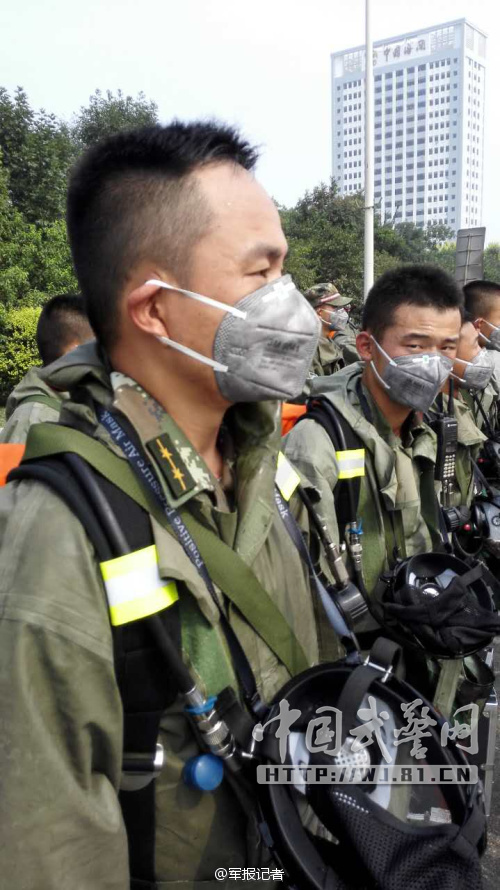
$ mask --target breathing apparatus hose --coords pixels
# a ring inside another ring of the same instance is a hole
[[[360,531],[357,518],[357,506],[355,502],[353,488],[347,481],[347,489],[350,519],[346,526],[346,535],[348,539],[348,549],[351,556],[355,581],[369,608],[369,598],[364,581],[362,571],[362,547],[360,539]],[[347,446],[343,429],[337,418],[335,410],[331,410],[326,400],[322,402],[324,408],[328,413],[328,417],[335,429],[341,450],[346,451]]]
[[[158,648],[175,680],[180,693],[184,698],[187,712],[191,721],[195,726],[208,750],[226,763],[233,772],[237,772],[241,766],[232,734],[224,721],[220,719],[215,708],[215,697],[205,699],[183,661],[164,625],[159,614],[149,615],[145,620]],[[130,547],[110,506],[98,485],[92,472],[84,460],[75,454],[66,453],[64,458],[93,508],[107,540],[107,547],[104,551],[104,559],[126,555],[131,552]],[[99,554],[102,561],[103,554]]]

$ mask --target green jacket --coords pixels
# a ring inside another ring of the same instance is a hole
[[[461,394],[464,402],[468,405],[472,413],[475,425],[488,436],[488,423],[494,432],[499,428],[498,409],[499,390],[494,376],[492,379],[485,389],[477,393],[475,400],[469,391],[463,390]],[[485,414],[488,422],[484,419]],[[478,401],[481,407],[478,407]]]
[[[3,841],[2,873],[6,886],[28,890],[126,890],[129,886],[126,837],[117,796],[122,762],[122,708],[114,671],[112,639],[103,584],[95,554],[80,524],[56,495],[34,481],[7,484],[0,494],[0,675],[2,710],[0,745],[3,785],[0,801],[0,830]],[[126,414],[143,442],[166,433],[170,438],[175,472],[164,488],[170,505],[194,504],[206,523],[249,565],[287,620],[310,663],[337,656],[337,648],[320,645],[323,623],[321,608],[312,598],[306,571],[277,511],[274,500],[274,483],[280,439],[279,406],[274,403],[238,405],[226,415],[233,453],[228,452],[224,471],[234,475],[234,506],[174,421],[137,384],[121,375],[108,376],[92,344],[86,344],[52,365],[47,382],[70,391],[78,387],[78,402],[65,402],[63,417],[95,431],[93,436],[125,460],[95,417],[92,401],[115,405]],[[160,739],[165,749],[165,766],[157,780],[156,845],[157,886],[211,890],[221,885],[214,877],[215,869],[264,865],[269,858],[259,839],[254,803],[232,780],[227,780],[212,794],[189,789],[180,778],[184,762],[200,751],[179,701],[162,718]],[[151,520],[161,577],[176,582],[180,600],[183,654],[205,692],[213,695],[235,680],[217,609],[184,549],[158,521]],[[227,613],[252,665],[261,694],[268,702],[289,678],[288,671],[242,616],[229,606]],[[190,482],[184,491],[177,471]],[[235,880],[230,886],[243,889],[243,882]]]
[[[6,423],[0,433],[0,443],[25,443],[31,424],[43,422],[55,422],[59,419],[62,403],[67,397],[66,393],[54,390],[42,376],[43,368],[31,368],[9,396],[6,405]]]
[[[346,365],[359,361],[359,355],[356,346],[356,338],[357,330],[348,324],[345,329],[336,333],[334,339],[335,343],[341,349],[344,363]]]
[[[342,351],[336,342],[336,337],[332,339],[321,335],[318,345],[311,367],[310,373],[315,376],[328,376],[344,366]]]
[[[365,474],[361,478],[358,518],[362,518],[363,572],[367,591],[371,594],[381,573],[393,563],[393,546],[397,545],[402,556],[408,556],[431,549],[436,521],[436,512],[434,486],[435,436],[428,426],[414,419],[409,425],[405,442],[395,436],[364,387],[363,391],[369,405],[373,423],[364,417],[358,394],[363,366],[359,361],[330,377],[314,380],[313,395],[324,394],[345,418],[365,448]],[[339,478],[339,464],[329,436],[314,420],[304,420],[295,426],[285,439],[285,453],[322,494],[319,508],[335,539],[339,540],[334,498],[334,491]],[[394,518],[394,531],[390,520],[391,514]]]

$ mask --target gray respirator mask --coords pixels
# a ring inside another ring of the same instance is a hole
[[[341,308],[329,312],[328,319],[325,321],[330,331],[341,331],[345,329],[349,319],[349,314],[345,309]]]
[[[462,377],[452,373],[451,376],[458,381],[460,387],[466,389],[483,390],[489,383],[494,371],[494,368],[492,360],[487,349],[482,349],[474,358],[471,362],[461,359],[454,359],[465,366],[465,370]]]
[[[161,342],[213,368],[219,390],[225,399],[232,403],[271,400],[286,400],[298,396],[302,391],[318,342],[321,328],[319,318],[293,282],[290,275],[285,275],[258,289],[231,306],[208,297],[167,284],[159,280],[150,280],[146,283],[177,292],[227,313],[216,330],[212,359],[166,337],[157,337]]]
[[[489,337],[480,332],[480,336],[486,341],[488,348],[500,351],[500,327],[495,326],[489,322],[485,321],[484,323],[493,330]]]
[[[391,358],[372,336],[372,340],[388,362],[381,375],[372,360],[370,363],[373,371],[379,381],[387,391],[391,400],[398,404],[407,406],[417,411],[426,412],[432,404],[449,376],[453,366],[453,360],[438,353],[426,353],[405,355]]]

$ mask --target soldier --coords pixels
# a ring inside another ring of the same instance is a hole
[[[321,605],[312,599],[309,571],[275,503],[275,478],[283,502],[292,497],[299,478],[286,459],[280,459],[280,401],[300,392],[318,341],[318,322],[308,303],[281,271],[287,246],[275,205],[252,176],[257,153],[234,130],[213,123],[175,124],[116,135],[88,150],[71,176],[68,200],[68,230],[75,267],[97,342],[81,346],[43,373],[48,384],[71,393],[58,424],[33,426],[27,445],[27,459],[50,453],[50,471],[54,477],[54,442],[85,457],[83,490],[120,507],[100,514],[109,538],[126,555],[97,562],[99,531],[91,521],[86,530],[64,498],[67,472],[56,492],[35,481],[10,482],[0,495],[1,721],[3,880],[7,886],[44,890],[66,886],[110,890],[173,885],[179,888],[215,886],[216,868],[256,866],[270,860],[260,839],[254,798],[237,774],[206,794],[202,779],[183,781],[183,767],[201,749],[176,685],[151,642],[144,651],[138,643],[151,614],[159,616],[207,702],[222,691],[242,718],[268,702],[291,675],[324,657],[335,657],[337,649],[320,650]],[[144,763],[146,785],[132,790],[125,783],[136,774],[127,764]],[[155,688],[169,699],[159,712],[147,699]],[[164,766],[156,780],[156,741],[165,750]],[[143,675],[137,670],[141,652],[156,668]],[[140,550],[121,543],[124,534],[143,538]],[[133,700],[131,711],[120,698],[124,683]],[[118,677],[113,666],[113,645],[121,667]],[[89,466],[102,468],[89,479]]]
[[[348,467],[341,466],[337,458],[338,450],[323,427],[307,417],[295,426],[286,439],[285,453],[322,493],[320,509],[335,538],[339,540],[337,495],[340,490],[339,480],[360,478],[357,515],[362,521],[362,570],[368,595],[372,595],[382,572],[393,566],[396,559],[430,550],[438,540],[434,490],[435,436],[422,419],[422,412],[428,411],[449,375],[458,344],[463,310],[463,298],[454,283],[442,270],[427,266],[409,266],[387,272],[381,276],[370,291],[363,310],[362,329],[355,341],[362,360],[329,377],[313,380],[312,395],[324,395],[341,420],[347,442]]]
[[[465,285],[464,289],[466,317],[478,328],[480,345],[487,348],[491,353],[490,358],[494,365],[494,375],[492,380],[496,393],[495,403],[500,395],[500,284],[487,280],[475,280]]]
[[[327,376],[342,368],[346,365],[359,360],[355,342],[355,334],[349,323],[349,311],[352,300],[348,297],[342,296],[333,283],[322,283],[309,288],[304,294],[316,312],[322,323],[322,333],[316,354],[311,369],[311,374],[315,376]]]
[[[86,315],[83,299],[80,295],[66,294],[53,297],[44,304],[37,323],[36,337],[39,354],[44,368],[82,343],[91,340],[94,336]],[[24,443],[31,425],[40,422],[49,421],[56,422],[59,418],[63,401],[68,395],[50,386],[42,377],[39,368],[31,368],[9,396],[6,406],[6,424],[0,435],[0,443]]]
[[[431,422],[436,412],[453,413],[457,422],[457,438],[456,475],[451,487],[448,506],[470,505],[474,494],[474,480],[473,463],[478,457],[486,438],[470,406],[474,405],[473,398],[484,396],[485,390],[490,389],[489,382],[493,373],[493,366],[487,350],[479,345],[479,332],[471,322],[465,321],[461,328],[459,341],[451,375],[437,399],[429,416]],[[453,388],[450,405],[450,384]],[[485,404],[488,406],[490,399],[487,395]]]

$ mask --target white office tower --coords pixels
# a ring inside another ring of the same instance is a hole
[[[462,19],[375,43],[373,56],[374,76],[374,178],[376,211],[382,220],[393,223],[407,221],[422,226],[432,223],[444,223],[454,230],[482,225],[486,35],[466,20]],[[364,81],[365,59],[364,46],[332,54],[332,115],[333,175],[344,195],[362,190],[364,185]]]

